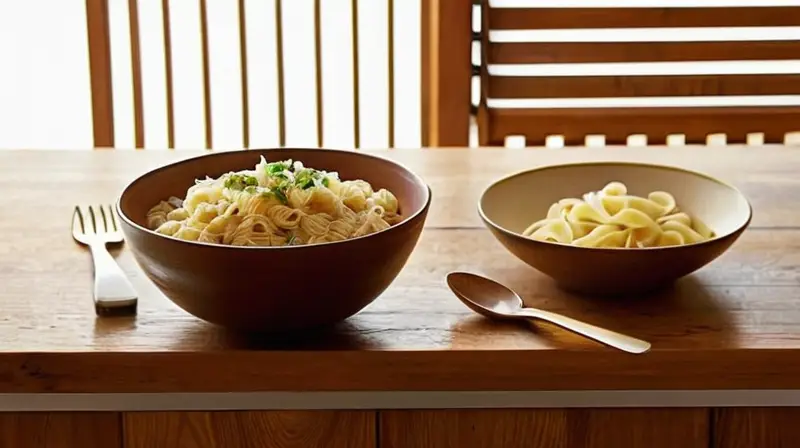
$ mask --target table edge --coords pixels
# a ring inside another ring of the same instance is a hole
[[[0,353],[0,393],[213,393],[387,391],[455,392],[460,391],[492,392],[513,390],[526,391],[655,390],[800,389],[800,349],[726,350],[657,350],[641,355],[633,355],[599,347],[593,350],[380,351],[245,351],[126,353]]]

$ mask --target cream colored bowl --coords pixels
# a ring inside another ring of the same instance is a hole
[[[622,162],[594,162],[542,167],[509,176],[495,182],[484,191],[479,202],[479,213],[483,221],[500,243],[521,260],[554,279],[562,288],[588,294],[605,295],[636,294],[661,288],[711,262],[728,249],[749,225],[752,215],[752,209],[746,197],[735,187],[706,175],[674,167]],[[528,226],[546,216],[550,205],[564,198],[580,198],[587,192],[599,190],[613,180],[626,184],[629,194],[646,197],[651,191],[665,191],[672,194],[680,210],[703,221],[715,232],[715,236],[707,241],[680,246],[637,248],[591,248],[535,240],[521,235]]]

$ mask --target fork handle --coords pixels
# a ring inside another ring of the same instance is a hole
[[[90,247],[94,265],[94,299],[96,308],[103,309],[110,308],[133,307],[137,302],[137,294],[127,277],[115,260],[108,251],[104,243],[92,243]]]

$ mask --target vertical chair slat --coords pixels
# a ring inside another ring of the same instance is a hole
[[[489,140],[490,116],[487,105],[487,99],[490,95],[489,91],[490,87],[488,80],[488,59],[486,56],[489,45],[490,15],[489,4],[488,0],[481,2],[481,39],[480,82],[480,96],[477,114],[478,132],[478,144],[481,146],[488,146]]]
[[[394,58],[394,0],[388,0],[388,21],[387,25],[388,31],[388,94],[388,147],[393,148],[395,144],[395,85],[394,67],[395,63]]]
[[[162,0],[162,18],[165,64],[166,100],[167,137],[168,143],[168,149],[175,149],[174,116],[174,98],[173,83],[172,60],[171,36],[170,15],[169,0]]]
[[[93,121],[93,138],[95,147],[109,148],[114,147],[113,105],[110,44],[107,0],[86,0],[87,29]]]
[[[360,95],[359,56],[358,33],[358,0],[351,0],[352,26],[352,40],[353,64],[354,112],[354,148],[360,148]]]
[[[321,21],[321,0],[315,0],[314,9],[315,55],[315,62],[316,102],[317,138],[317,143],[318,147],[323,147],[324,143],[323,132],[323,112],[322,85],[322,76]]]
[[[277,84],[278,104],[279,146],[285,146],[286,141],[285,130],[285,108],[284,85],[284,68],[283,43],[282,0],[275,0],[276,40]]]
[[[471,32],[472,0],[422,0],[421,19],[422,32],[421,37],[421,108],[422,140],[423,146],[441,146],[460,147],[467,146],[469,142],[469,128],[471,108]]]
[[[129,14],[130,40],[133,96],[135,135],[135,148],[144,148],[144,120],[143,113],[141,67],[139,30],[138,9],[138,0],[128,0]]]
[[[209,54],[208,31],[207,5],[206,0],[200,0],[200,12],[202,52],[203,81],[204,99],[205,129],[206,148],[213,148],[213,143],[211,108],[210,81],[210,65]]]
[[[246,9],[245,0],[239,0],[239,29],[241,85],[242,105],[242,128],[243,146],[248,149],[250,145],[249,137],[250,135],[249,128],[249,95],[247,51],[246,20]]]

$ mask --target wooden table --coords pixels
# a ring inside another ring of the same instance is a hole
[[[170,161],[201,153],[176,151],[0,151],[0,188],[4,198],[0,225],[0,395],[0,447],[249,447],[253,446],[408,447],[746,447],[794,446],[800,428],[800,305],[800,150],[782,147],[720,148],[673,148],[533,150],[399,150],[378,152],[408,165],[430,184],[435,195],[425,231],[411,260],[390,289],[372,305],[330,332],[290,337],[258,337],[233,334],[193,318],[170,303],[143,275],[127,250],[122,249],[117,258],[141,295],[137,318],[95,318],[91,295],[91,265],[88,252],[70,240],[69,225],[74,203],[110,203],[134,176]],[[483,227],[476,213],[476,200],[487,183],[508,173],[544,164],[603,159],[643,161],[678,165],[710,173],[734,183],[751,199],[755,212],[751,227],[727,255],[657,296],[622,301],[573,296],[556,289],[550,280],[508,254]],[[653,341],[654,351],[642,356],[627,355],[551,327],[491,323],[468,312],[445,287],[444,274],[455,269],[484,273],[520,291],[528,304],[564,313]]]

